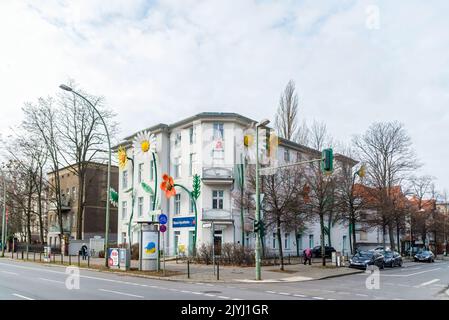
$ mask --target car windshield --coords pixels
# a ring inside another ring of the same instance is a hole
[[[393,253],[391,252],[384,252],[383,255],[388,258],[393,257]]]
[[[366,251],[364,252],[360,252],[355,255],[357,257],[361,258],[370,259],[373,255],[375,253]]]

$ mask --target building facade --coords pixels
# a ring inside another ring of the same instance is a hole
[[[242,227],[240,216],[240,209],[235,206],[235,192],[238,188],[237,173],[237,165],[242,163],[250,151],[246,150],[243,141],[244,132],[253,126],[255,121],[235,113],[206,113],[198,114],[170,125],[159,124],[144,130],[154,134],[155,158],[149,153],[138,153],[133,146],[137,133],[124,139],[120,146],[124,148],[130,161],[123,167],[119,169],[118,234],[118,243],[138,243],[139,221],[151,221],[156,213],[165,213],[168,217],[167,232],[163,233],[166,251],[170,255],[191,253],[193,248],[195,227],[195,218],[193,205],[188,193],[181,188],[176,188],[176,195],[167,200],[159,188],[163,173],[173,177],[175,183],[191,190],[195,173],[201,177],[201,192],[197,202],[198,221],[197,228],[197,248],[203,244],[242,243],[242,228],[244,228],[245,243],[253,247],[255,237],[250,220],[246,219]],[[320,230],[318,222],[311,222],[298,237],[292,232],[282,232],[282,243],[285,254],[295,254],[306,248],[320,245]],[[316,158],[321,152],[280,138],[277,150],[277,164],[287,163]],[[344,223],[338,223],[331,227],[331,244],[339,251],[349,253],[350,247],[348,226]],[[357,230],[357,242],[366,246],[382,243],[382,236],[378,231],[360,226]],[[276,252],[278,244],[274,231],[268,229],[265,239],[265,249]],[[153,210],[154,195],[146,192],[142,186],[142,182],[157,190],[157,200],[160,205]],[[357,163],[354,160],[336,155],[336,161],[342,161],[351,166]],[[155,176],[154,165],[158,171]]]
[[[99,236],[104,238],[105,230],[105,218],[107,179],[107,165],[91,162],[88,166],[85,182],[84,209],[82,223],[82,239],[77,240],[87,240]],[[69,166],[59,170],[62,198],[63,233],[65,240],[76,239],[77,231],[77,219],[79,180]],[[51,247],[60,248],[60,229],[57,216],[54,187],[56,174],[52,172],[48,174],[50,200],[48,206],[48,229],[47,242]],[[110,213],[110,223],[109,238],[112,243],[117,240],[117,209],[111,206]],[[117,189],[118,185],[118,167],[111,166],[111,187]]]

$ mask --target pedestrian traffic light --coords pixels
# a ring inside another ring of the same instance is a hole
[[[254,229],[253,227],[254,233],[260,233],[261,237],[262,236],[265,234],[265,229],[263,221],[256,221],[255,219],[254,224]]]
[[[321,168],[324,173],[332,173],[333,171],[333,149],[331,148],[327,148],[329,149],[325,149],[322,151]]]

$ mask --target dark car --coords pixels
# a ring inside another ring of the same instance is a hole
[[[401,255],[397,252],[393,251],[385,251],[381,253],[384,257],[384,260],[385,266],[391,267],[400,266],[401,268],[403,263]]]
[[[357,253],[350,259],[350,263],[349,267],[354,268],[360,268],[365,269],[369,266],[374,265],[380,268],[381,269],[383,269],[385,265],[384,257],[381,253],[374,251],[362,251]]]
[[[414,256],[414,261],[417,262],[434,262],[435,257],[434,255],[431,251],[425,250],[423,250],[419,252]]]
[[[317,258],[322,257],[322,255],[321,246],[317,246],[312,249],[312,253],[313,257]],[[325,257],[332,257],[332,252],[336,252],[336,251],[333,247],[327,246],[325,246]]]
[[[423,248],[418,247],[412,247],[412,254],[413,256],[423,250],[421,249]],[[410,256],[410,248],[406,250],[404,254],[406,255],[404,256]]]

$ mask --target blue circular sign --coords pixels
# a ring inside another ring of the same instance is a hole
[[[160,214],[159,217],[159,223],[163,225],[167,223],[168,219],[167,215],[163,214]]]

